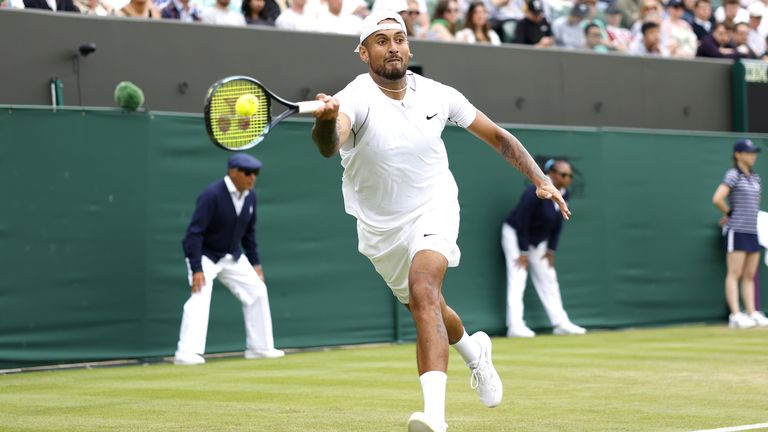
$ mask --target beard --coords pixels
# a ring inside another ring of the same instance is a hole
[[[404,77],[407,70],[407,64],[403,60],[402,67],[398,66],[394,67],[388,67],[388,63],[385,63],[373,69],[373,72],[383,78],[393,81],[398,80]]]

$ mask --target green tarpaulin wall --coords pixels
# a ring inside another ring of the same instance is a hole
[[[119,358],[147,358],[171,355],[175,348],[183,303],[189,294],[181,241],[200,189],[225,174],[227,153],[209,144],[200,116],[165,113],[123,113],[112,110],[51,110],[5,106],[0,111],[0,181],[3,203],[0,215],[0,368]],[[571,203],[574,218],[564,226],[557,262],[564,303],[574,321],[589,328],[607,328],[723,320],[726,314],[722,290],[724,261],[712,194],[730,164],[731,144],[738,135],[604,129],[544,128],[510,126],[539,161],[553,156],[570,158],[576,172]],[[357,253],[354,220],[343,211],[339,158],[323,159],[310,140],[310,121],[285,121],[261,144],[248,152],[265,162],[256,187],[259,199],[257,232],[272,308],[277,346],[304,347],[413,339],[414,333],[408,312],[397,304],[368,261]],[[459,128],[449,126],[444,134],[453,172],[460,187],[462,263],[449,271],[444,290],[448,302],[461,314],[469,331],[483,329],[494,335],[504,334],[505,274],[499,239],[501,222],[517,200],[527,181],[483,143]],[[238,351],[245,347],[240,305],[223,286],[216,284],[207,352]],[[531,327],[547,331],[548,321],[531,286],[526,293],[526,318]],[[768,143],[766,136],[753,138],[762,147]],[[756,171],[765,174],[761,160]]]

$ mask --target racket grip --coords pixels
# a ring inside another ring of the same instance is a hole
[[[299,111],[297,112],[302,113],[311,113],[315,111],[319,108],[324,106],[325,104],[324,102],[317,100],[307,101],[297,103]]]

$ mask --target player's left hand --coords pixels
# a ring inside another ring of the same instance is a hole
[[[551,183],[545,182],[538,186],[536,190],[536,194],[538,198],[543,199],[549,199],[555,202],[559,207],[562,215],[565,220],[570,219],[571,212],[568,208],[567,204],[563,198],[559,190]]]

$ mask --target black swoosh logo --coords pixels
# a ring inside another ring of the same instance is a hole
[[[437,234],[424,234],[424,237],[436,235]]]
[[[430,116],[431,115],[428,115],[426,117],[427,120],[431,120],[433,118],[438,114],[436,113]]]

